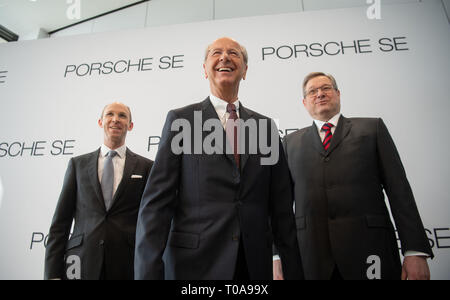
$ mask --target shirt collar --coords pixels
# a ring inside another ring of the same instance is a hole
[[[215,96],[211,94],[210,96],[210,100],[213,106],[217,112],[219,116],[220,117],[221,117],[226,114],[226,109],[228,102]],[[233,103],[236,107],[236,111],[239,112],[240,103],[239,100],[237,100]]]
[[[115,150],[120,158],[124,158],[126,154],[126,146],[125,144],[120,147],[116,149]],[[101,147],[101,153],[102,157],[105,157],[110,150],[111,152],[111,149],[105,145],[103,144]]]
[[[341,114],[340,112],[337,114],[328,121],[326,122],[318,120],[314,120],[314,122],[316,125],[319,131],[320,131],[325,123],[330,123],[334,125],[334,127],[337,127]]]

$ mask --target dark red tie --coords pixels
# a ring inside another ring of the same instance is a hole
[[[331,129],[334,125],[330,123],[325,123],[322,128],[323,131],[325,131],[325,137],[323,141],[323,145],[325,150],[327,151],[329,149],[331,142],[332,137],[332,133]]]
[[[226,132],[229,140],[232,146],[235,160],[238,167],[239,169],[240,160],[240,156],[238,152],[238,130],[237,123],[233,122],[228,122],[227,120],[226,128]],[[238,118],[236,110],[236,106],[233,104],[228,104],[226,109],[227,111],[230,115],[228,120],[232,120],[236,121]]]

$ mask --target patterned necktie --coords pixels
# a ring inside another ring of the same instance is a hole
[[[325,131],[325,137],[323,141],[323,145],[326,152],[329,148],[331,143],[332,136],[332,132],[331,129],[334,125],[330,123],[325,123],[322,128],[323,131]]]
[[[113,196],[114,178],[114,168],[112,160],[117,154],[117,152],[115,151],[109,151],[105,157],[103,173],[101,182],[101,186],[107,212],[110,208],[112,203]]]
[[[240,156],[238,153],[238,127],[236,123],[234,122],[228,122],[227,120],[226,129],[227,136],[232,146],[234,157],[239,170],[240,160]],[[231,120],[236,121],[238,118],[236,110],[236,106],[233,104],[228,104],[226,109],[227,111],[230,115],[228,120]]]

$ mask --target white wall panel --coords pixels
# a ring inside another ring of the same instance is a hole
[[[341,8],[362,7],[370,7],[366,0],[152,0],[152,1],[120,11],[97,19],[89,23],[90,25],[80,25],[58,32],[53,36],[61,36],[126,29],[177,24],[253,16],[289,13],[303,11],[337,9]],[[386,5],[402,3],[409,3],[422,2],[419,0],[381,0],[381,10]],[[448,16],[450,8],[450,0],[443,0]],[[430,0],[421,0],[425,2]]]
[[[33,40],[45,38],[47,38],[49,37],[48,33],[43,29],[39,28],[20,36],[19,37],[19,41],[28,40]]]
[[[153,0],[148,3],[147,27],[176,24],[195,22],[208,21],[213,19],[213,0]]]
[[[252,16],[276,14],[302,11],[302,7],[301,0],[215,0],[215,19],[220,19]]]
[[[364,6],[370,7],[368,6],[371,4],[367,4],[367,0],[303,0],[304,6],[304,11],[311,10],[322,10],[331,9],[346,8]],[[381,0],[381,5],[397,4],[401,3],[405,3],[420,2],[419,0]]]
[[[68,36],[93,33],[92,32],[93,26],[94,24],[94,20],[79,24],[57,32],[51,35],[50,37],[57,37]]]
[[[120,30],[136,28],[143,28],[145,25],[145,20],[147,11],[147,7],[148,3],[143,3],[108,15],[98,18],[94,20],[93,32],[102,32],[116,30]]]

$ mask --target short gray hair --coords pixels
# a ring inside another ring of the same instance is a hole
[[[248,53],[246,48],[234,39],[230,38],[230,39],[238,44],[241,51],[241,53],[243,56],[244,61],[245,65],[248,65]],[[212,44],[211,44],[207,46],[205,53],[204,62],[206,62],[210,49],[210,48]]]
[[[323,73],[324,72],[312,72],[306,76],[303,82],[303,95],[305,98],[306,94],[306,86],[309,81],[314,78],[322,76],[326,77],[331,81],[332,85],[335,90],[339,90],[338,87],[337,83],[335,79],[332,75]]]

